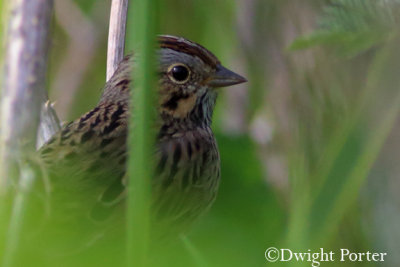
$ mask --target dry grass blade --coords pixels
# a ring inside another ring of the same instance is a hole
[[[110,15],[109,34],[108,44],[107,63],[107,82],[114,73],[119,63],[122,59],[124,55],[126,26],[128,6],[128,0],[113,0],[112,3]]]

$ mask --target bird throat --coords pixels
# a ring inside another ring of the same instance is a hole
[[[159,135],[159,137],[176,133],[182,131],[192,130],[198,128],[206,128],[211,126],[213,110],[215,105],[216,95],[215,93],[205,92],[199,96],[194,94],[178,98],[173,96],[167,101],[162,104],[160,112],[161,124]]]

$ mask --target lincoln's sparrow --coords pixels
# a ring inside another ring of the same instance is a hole
[[[171,36],[160,36],[159,41],[159,79],[156,126],[157,132],[156,151],[154,155],[156,168],[152,191],[153,195],[152,213],[157,223],[176,226],[192,221],[209,208],[216,196],[220,178],[220,162],[218,149],[211,127],[211,119],[218,91],[214,88],[233,85],[245,82],[244,78],[223,67],[215,56],[202,46],[182,38]],[[116,72],[106,85],[99,104],[93,109],[78,119],[68,124],[39,151],[48,168],[52,190],[51,198],[56,199],[53,213],[63,213],[62,219],[71,223],[86,218],[99,222],[107,221],[118,211],[123,209],[125,187],[126,157],[126,144],[131,78],[132,56],[127,56],[120,64]],[[73,203],[66,201],[67,197],[74,198]]]

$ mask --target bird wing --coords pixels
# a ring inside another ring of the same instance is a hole
[[[97,210],[98,203],[110,207],[112,197],[122,193],[123,185],[123,178],[125,174],[126,144],[128,112],[127,104],[118,103],[102,103],[75,121],[68,124],[38,151],[49,173],[53,199],[56,199],[57,207],[74,209],[78,204],[74,205],[69,202],[84,203],[87,209]]]

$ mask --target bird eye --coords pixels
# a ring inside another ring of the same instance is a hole
[[[190,71],[188,67],[186,65],[182,64],[173,64],[175,65],[171,65],[168,70],[168,74],[171,80],[176,83],[182,84],[188,81],[190,75]]]

